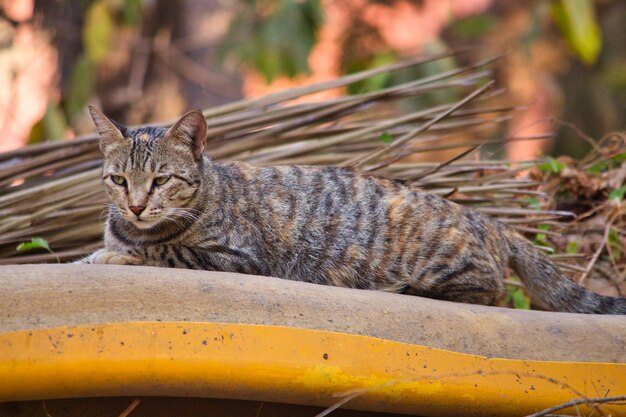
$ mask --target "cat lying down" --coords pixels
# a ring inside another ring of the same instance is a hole
[[[589,291],[570,280],[530,242],[498,221],[437,196],[405,185],[400,181],[359,173],[347,168],[292,166],[256,167],[240,162],[217,162],[204,154],[207,124],[199,110],[186,113],[169,129],[158,127],[127,128],[110,120],[94,108],[89,108],[101,138],[100,146],[104,156],[102,178],[111,203],[105,233],[105,247],[79,262],[142,265],[238,272],[337,286],[407,293],[434,298],[469,303],[492,305],[503,295],[506,267],[510,266],[518,273],[536,303],[550,310],[586,313],[626,314],[626,299],[602,296]]]

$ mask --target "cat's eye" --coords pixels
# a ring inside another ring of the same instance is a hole
[[[115,175],[111,175],[111,179],[115,184],[120,185],[124,185],[126,184],[126,180],[123,176]]]
[[[153,185],[155,186],[159,186],[163,185],[168,181],[170,177],[168,176],[163,176],[159,177],[156,177],[153,181]]]

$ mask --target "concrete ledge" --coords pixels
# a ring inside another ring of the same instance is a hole
[[[142,321],[235,323],[259,324],[321,330],[368,336],[494,358],[563,361],[626,363],[626,319],[621,316],[601,316],[513,310],[453,303],[397,294],[329,287],[272,278],[225,273],[144,267],[131,267],[107,265],[28,265],[0,267],[0,332],[93,324],[120,323]]]

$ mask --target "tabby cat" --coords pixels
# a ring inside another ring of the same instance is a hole
[[[400,181],[358,173],[348,168],[289,166],[255,167],[239,162],[217,162],[204,155],[207,124],[201,112],[193,111],[184,115],[169,129],[158,127],[127,128],[110,120],[94,108],[89,108],[101,138],[100,146],[105,158],[102,177],[111,203],[105,233],[105,247],[79,262],[142,265],[239,272],[328,285],[406,293],[459,302],[493,305],[505,291],[502,281],[507,265],[515,269],[537,303],[550,310],[586,313],[626,314],[626,298],[615,298],[597,295],[570,281],[531,243],[498,221],[434,195],[406,186]]]

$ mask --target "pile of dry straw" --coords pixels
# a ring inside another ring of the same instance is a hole
[[[571,220],[571,212],[545,209],[554,206],[555,191],[546,193],[545,185],[554,184],[555,175],[535,175],[534,179],[519,175],[538,161],[512,165],[508,161],[491,159],[493,154],[476,147],[484,143],[497,143],[500,150],[506,141],[539,139],[502,137],[502,125],[516,108],[495,104],[503,101],[493,99],[503,93],[493,88],[491,59],[372,92],[346,94],[345,86],[376,76],[445,58],[449,55],[423,57],[251,100],[244,100],[204,111],[209,124],[207,152],[214,158],[240,160],[260,165],[279,164],[318,164],[351,165],[361,169],[411,181],[416,185],[494,216],[524,232],[558,235],[563,232],[563,218]],[[0,154],[0,264],[68,261],[101,247],[106,204],[99,173],[102,157],[94,134],[68,141],[55,141]],[[589,246],[587,254],[554,255],[557,261],[564,261],[565,269],[583,274],[599,244]],[[441,91],[452,91],[459,99],[425,108],[408,107],[406,102]],[[35,251],[17,252],[15,246],[34,237],[42,237],[48,241],[53,252]],[[342,92],[337,98],[320,101],[305,100],[308,95],[332,88]],[[434,153],[444,157],[445,162],[424,162]],[[555,230],[545,230],[547,223]]]

